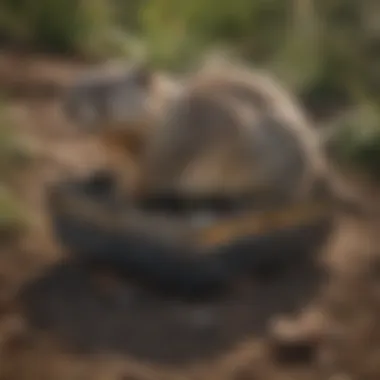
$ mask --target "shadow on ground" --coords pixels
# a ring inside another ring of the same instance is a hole
[[[64,262],[51,268],[42,276],[24,287],[21,298],[28,321],[35,327],[51,331],[78,352],[104,352],[125,353],[138,358],[158,362],[189,362],[214,356],[230,349],[235,345],[253,336],[261,337],[265,334],[268,323],[272,317],[280,313],[297,313],[313,298],[321,281],[322,271],[310,262],[303,262],[295,266],[279,277],[262,282],[250,282],[238,285],[228,294],[218,299],[196,303],[186,302],[143,290],[127,283],[103,278],[76,266],[72,263]]]

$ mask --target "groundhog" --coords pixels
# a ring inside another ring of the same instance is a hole
[[[314,251],[330,230],[334,214],[334,196],[330,186],[328,168],[317,131],[313,129],[294,98],[270,76],[262,72],[228,64],[217,66],[205,66],[187,78],[177,90],[176,95],[168,99],[160,117],[150,119],[150,132],[144,135],[144,144],[137,158],[140,176],[137,195],[125,208],[121,204],[109,209],[103,202],[64,185],[56,196],[50,197],[50,211],[55,222],[55,230],[62,244],[88,263],[95,262],[163,283],[168,282],[177,289],[198,288],[195,283],[201,278],[211,278],[213,273],[223,273],[223,284],[243,272],[254,270],[260,260],[275,257],[274,261],[283,264],[288,258]],[[321,235],[320,225],[325,226]],[[180,258],[172,252],[180,252]]]
[[[76,123],[80,129],[96,133],[114,156],[124,154],[141,164],[139,189],[149,193],[192,193],[191,197],[197,193],[219,196],[223,193],[228,193],[230,198],[255,195],[258,204],[271,197],[271,202],[284,197],[296,197],[308,192],[314,180],[324,176],[324,164],[319,151],[317,132],[312,129],[296,101],[267,74],[223,63],[218,65],[206,65],[193,75],[181,81],[175,81],[151,71],[143,65],[132,65],[112,70],[112,66],[81,76],[69,89],[63,103],[66,116]],[[124,162],[117,166],[116,161],[124,161],[119,157],[112,162],[127,176],[133,169]]]
[[[137,175],[136,160],[144,145],[147,136],[165,111],[165,107],[168,102],[178,91],[180,87],[180,83],[164,74],[152,72],[144,63],[120,64],[109,63],[97,68],[86,71],[75,78],[64,94],[62,100],[62,108],[64,116],[82,131],[99,138],[99,147],[104,148],[109,167],[118,172],[120,187],[125,191],[132,187]]]

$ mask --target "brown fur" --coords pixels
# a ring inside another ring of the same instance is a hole
[[[88,80],[80,79],[67,99],[78,109],[87,95],[81,94],[102,92],[111,104],[118,82],[127,93],[115,96],[118,105],[87,127],[97,133],[109,156],[110,165],[118,172],[125,189],[134,188],[137,193],[144,192],[150,193],[173,191],[194,196],[205,194],[224,194],[237,197],[247,193],[256,194],[258,200],[267,203],[300,199],[307,197],[314,184],[326,176],[326,165],[320,152],[318,134],[312,128],[295,99],[270,76],[257,70],[251,70],[235,65],[224,64],[217,66],[207,64],[180,84],[139,66],[111,75],[100,71]],[[136,103],[137,107],[131,109],[130,100]],[[131,110],[130,114],[123,109],[120,104]],[[82,129],[86,127],[86,123],[79,123]],[[90,98],[96,107],[95,100]]]
[[[260,72],[227,65],[220,68],[206,68],[191,76],[182,92],[170,105],[164,119],[149,137],[143,163],[144,188],[149,192],[172,191],[194,195],[205,194],[226,194],[238,196],[249,192],[263,198],[282,199],[286,202],[307,197],[317,181],[326,179],[326,166],[319,145],[319,137],[311,126],[295,100],[270,77]]]
[[[143,149],[147,136],[156,125],[164,110],[168,99],[172,97],[180,87],[174,80],[162,74],[152,72],[143,65],[118,65],[106,64],[90,72],[86,72],[75,79],[63,98],[63,110],[66,117],[81,130],[98,136],[100,144],[104,148],[109,167],[117,173],[120,178],[120,187],[126,191],[134,187],[137,180],[136,162]]]

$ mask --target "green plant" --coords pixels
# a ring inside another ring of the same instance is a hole
[[[112,14],[107,0],[33,0],[2,0],[0,7],[0,34],[7,40],[39,47],[49,51],[64,53],[73,52],[88,53],[89,49],[99,48],[103,41],[112,22]]]
[[[380,115],[377,109],[372,106],[364,106],[346,115],[336,122],[333,132],[330,136],[327,147],[330,157],[338,163],[359,171],[364,175],[378,181],[380,180]]]
[[[30,162],[31,157],[28,151],[14,133],[12,128],[12,124],[7,116],[5,105],[0,108],[0,238],[13,236],[21,231],[27,226],[28,222],[27,212],[16,195],[12,191],[10,184],[10,180],[14,174],[20,167]]]
[[[3,184],[2,186],[0,183],[0,238],[2,239],[11,237],[17,235],[27,227],[28,223],[28,218],[25,209],[18,198],[12,194],[11,190]]]

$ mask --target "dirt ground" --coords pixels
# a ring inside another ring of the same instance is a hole
[[[26,208],[36,219],[29,232],[15,242],[2,244],[0,259],[0,380],[57,380],[61,379],[128,380],[174,379],[295,380],[376,380],[380,379],[380,236],[380,221],[375,215],[365,219],[347,218],[337,221],[336,231],[319,255],[325,271],[313,263],[301,264],[279,278],[258,284],[239,284],[230,294],[219,300],[194,304],[150,294],[131,285],[116,283],[109,287],[97,282],[66,262],[55,265],[65,255],[54,240],[44,208],[44,188],[50,181],[67,174],[80,173],[104,164],[104,155],[96,141],[79,135],[60,115],[58,96],[62,87],[83,67],[79,63],[34,56],[21,56],[2,53],[0,57],[0,86],[7,95],[7,106],[16,131],[34,150],[34,160],[13,179],[15,191],[21,196]],[[14,296],[27,281],[34,281],[33,286],[26,288],[22,303]],[[377,192],[370,194],[376,200]]]

